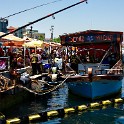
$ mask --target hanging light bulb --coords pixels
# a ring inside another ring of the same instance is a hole
[[[55,17],[56,16],[52,15],[52,18],[55,19]]]

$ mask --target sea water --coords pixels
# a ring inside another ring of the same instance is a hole
[[[34,99],[30,101],[27,101],[22,104],[17,105],[6,111],[4,113],[7,118],[12,118],[20,116],[25,116],[37,113],[40,113],[44,111],[56,110],[61,108],[77,106],[80,105],[89,103],[92,102],[81,97],[76,96],[68,92],[68,88],[66,84],[60,87],[60,88],[48,95],[43,96],[37,99]],[[124,124],[124,104],[122,103],[120,104],[112,105],[95,109],[85,111],[66,115],[62,118],[56,117],[58,118],[51,119],[45,122],[41,122],[33,123],[34,124]],[[122,91],[120,95],[117,97],[124,97],[124,78],[123,80]]]

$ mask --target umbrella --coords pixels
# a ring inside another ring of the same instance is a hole
[[[23,44],[24,48],[27,47],[34,47],[35,48],[35,52],[36,54],[36,49],[37,47],[42,48],[44,47],[43,42],[44,41],[34,39],[34,40],[31,41]]]
[[[24,43],[32,41],[32,38],[25,36],[24,35],[23,40],[26,42]]]
[[[4,41],[2,45],[5,46],[15,46],[22,47],[22,44],[25,42],[19,41],[17,42],[13,41],[15,42],[11,41],[6,41],[5,43]]]
[[[2,45],[5,46],[22,46],[22,45],[24,42],[25,41],[21,38],[17,37],[12,34],[8,34],[10,35],[7,35],[3,37],[0,39],[3,43]],[[0,36],[6,33],[4,33],[4,32],[0,32]]]
[[[9,41],[7,40],[12,41],[19,41],[23,42],[25,41],[21,38],[17,37],[12,34],[8,34],[10,35],[7,35],[1,38],[1,41],[5,42],[3,41]],[[4,33],[4,32],[0,32],[0,36],[6,33]]]
[[[35,39],[31,41],[23,44],[23,46],[28,47],[39,47],[43,48],[43,41],[37,40]]]

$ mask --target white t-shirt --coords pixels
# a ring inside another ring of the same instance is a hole
[[[39,54],[37,54],[38,58],[38,62],[36,63],[41,63],[41,55]]]

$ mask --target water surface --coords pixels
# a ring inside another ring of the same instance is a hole
[[[33,100],[22,103],[19,105],[15,106],[9,110],[4,113],[5,114],[7,118],[11,118],[19,116],[23,116],[32,114],[36,113],[40,113],[44,111],[47,111],[54,110],[67,107],[71,107],[89,103],[92,102],[88,100],[81,97],[76,96],[68,92],[68,88],[66,84],[65,83],[62,87],[57,90],[46,96],[41,97],[37,99],[33,99]],[[39,122],[35,124],[124,124],[124,104],[122,103],[120,104],[112,105],[105,107],[103,107],[86,111],[84,112],[80,112],[72,114],[66,115],[62,118],[57,118],[49,120],[45,122]],[[122,91],[120,95],[114,97],[124,97],[124,80],[123,78],[123,82]]]

